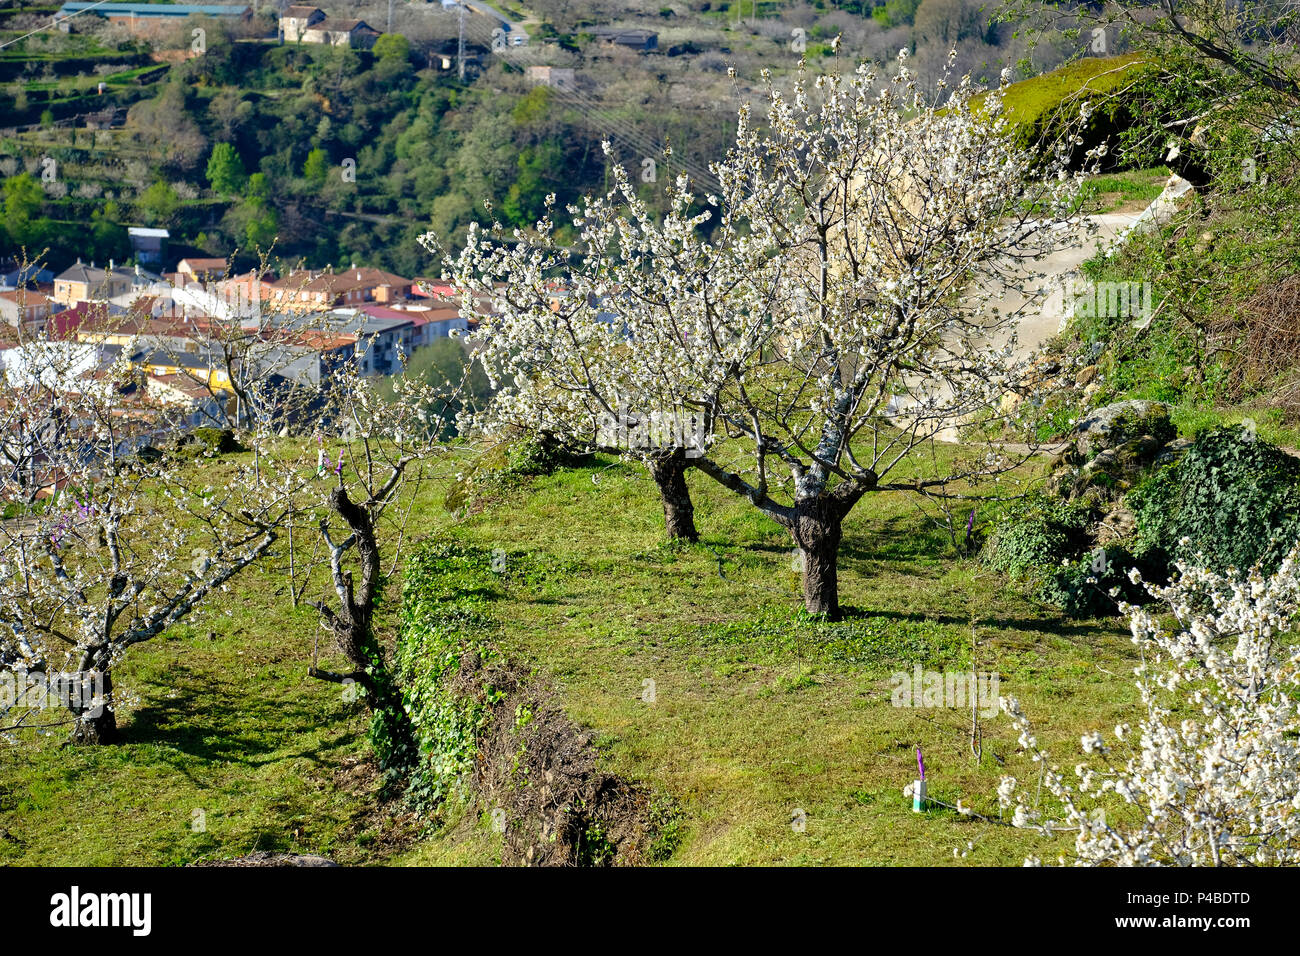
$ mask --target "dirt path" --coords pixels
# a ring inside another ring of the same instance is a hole
[[[981,283],[971,295],[986,301],[999,295],[1003,297],[995,306],[1002,315],[1016,315],[1017,319],[993,338],[994,344],[1002,345],[1009,341],[1013,328],[1016,335],[1015,355],[1022,359],[1037,350],[1060,331],[1065,315],[1065,287],[1069,278],[1076,274],[1082,263],[1104,249],[1117,243],[1138,218],[1141,210],[1093,215],[1071,228],[1062,229],[1057,249],[1047,256],[1025,266],[1033,272],[1008,285],[991,282]],[[1091,223],[1097,230],[1090,235],[1087,223]]]
[[[1087,216],[1076,224],[1061,227],[1054,251],[1039,260],[1020,263],[1008,256],[1003,265],[1012,272],[1006,280],[987,279],[977,282],[966,298],[972,309],[995,308],[999,315],[1014,317],[989,338],[991,344],[1000,348],[1015,338],[1013,354],[1017,359],[1027,358],[1060,331],[1066,315],[1067,287],[1082,263],[1119,242],[1142,213],[1140,209],[1129,212],[1116,212]],[[948,426],[935,435],[938,440],[954,444],[959,440],[957,426]]]

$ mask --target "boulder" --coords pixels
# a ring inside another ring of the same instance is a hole
[[[1176,436],[1176,431],[1170,419],[1168,406],[1160,402],[1132,399],[1107,405],[1090,412],[1075,425],[1074,441],[1077,452],[1086,460],[1101,451],[1121,446],[1143,436],[1149,436],[1161,447]]]
[[[1167,443],[1157,455],[1153,461],[1153,466],[1160,467],[1173,463],[1180,459],[1187,450],[1194,442],[1189,438],[1179,438]]]

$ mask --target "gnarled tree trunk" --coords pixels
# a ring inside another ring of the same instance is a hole
[[[693,520],[694,510],[685,476],[689,463],[684,450],[679,448],[670,453],[652,458],[646,463],[659,491],[664,512],[666,530],[669,538],[696,541],[699,536]]]
[[[372,624],[375,599],[381,582],[381,559],[371,516],[365,508],[351,501],[342,485],[330,491],[330,508],[341,518],[350,530],[350,536],[336,545],[330,538],[327,522],[322,518],[321,530],[330,549],[332,577],[340,605],[336,610],[321,602],[314,603],[335,638],[339,649],[355,668],[351,674],[337,674],[312,668],[311,676],[336,682],[354,681],[366,690],[368,706],[384,720],[387,753],[380,753],[381,763],[391,766],[410,766],[417,758],[416,735],[403,701],[401,691],[385,662],[382,648],[374,636]],[[361,571],[360,586],[354,586],[353,574],[342,567],[343,556],[350,547],[355,547]]]
[[[790,530],[801,557],[803,595],[806,609],[809,613],[825,615],[828,620],[838,621],[841,617],[838,593],[837,559],[842,533],[843,512],[839,503],[834,500],[822,497],[796,501]]]
[[[829,488],[821,481],[810,483],[812,492],[797,496],[791,508],[773,516],[789,530],[801,556],[803,593],[806,610],[812,614],[821,614],[833,622],[842,618],[838,595],[838,551],[842,536],[842,522],[860,498],[875,485],[875,474],[869,474],[852,481],[843,481]]]
[[[118,731],[112,699],[112,684],[111,671],[105,667],[100,670],[102,694],[89,699],[85,695],[71,702],[75,721],[70,737],[73,743],[95,745],[115,743],[118,739]],[[90,679],[84,670],[76,676],[84,681]]]

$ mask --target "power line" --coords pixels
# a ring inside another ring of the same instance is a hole
[[[52,18],[51,23],[27,34],[1,44],[0,49],[4,48],[36,35],[42,33],[83,13],[88,12],[94,8],[114,1],[112,0],[96,0],[87,6],[62,18]]]

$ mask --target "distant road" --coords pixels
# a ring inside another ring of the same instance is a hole
[[[527,41],[528,35],[522,23],[510,20],[507,15],[481,0],[460,0],[466,7],[479,13],[497,20],[502,23],[505,30],[510,36],[521,36]]]

